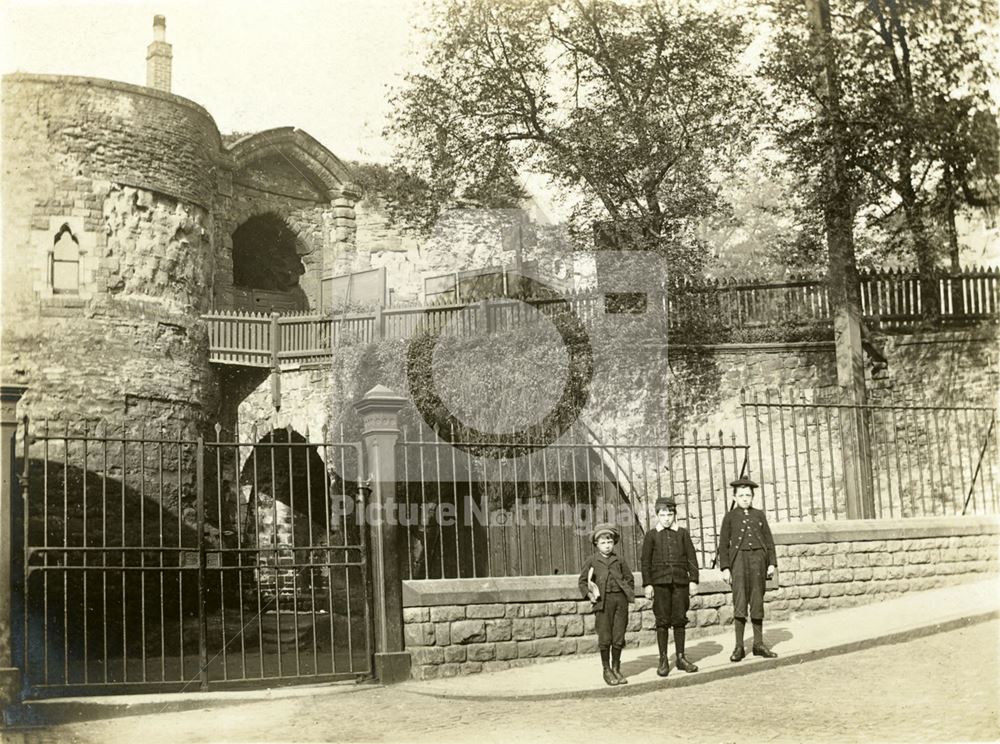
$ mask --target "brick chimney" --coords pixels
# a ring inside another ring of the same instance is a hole
[[[165,16],[156,15],[153,22],[154,40],[147,48],[147,75],[146,86],[170,93],[171,85],[172,48],[165,40],[166,21]]]

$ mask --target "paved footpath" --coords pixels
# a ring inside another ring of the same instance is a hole
[[[994,579],[905,595],[898,598],[878,603],[808,615],[789,621],[765,623],[765,640],[779,655],[778,659],[766,660],[751,656],[736,665],[728,660],[734,645],[731,631],[690,641],[685,655],[700,667],[698,673],[684,674],[673,669],[665,681],[657,676],[658,653],[655,647],[625,649],[622,669],[630,684],[612,689],[616,695],[634,694],[664,687],[697,684],[759,671],[762,665],[769,667],[792,664],[856,650],[882,643],[904,640],[917,633],[954,627],[968,619],[1000,611],[1000,580]],[[584,656],[481,675],[408,683],[412,690],[426,694],[461,699],[562,699],[585,696],[606,696],[609,690],[599,674],[594,674],[596,653],[593,658]],[[750,650],[752,634],[748,626],[746,649]]]
[[[644,684],[649,648],[626,652],[634,682],[620,688],[603,687],[596,657],[434,683],[413,683],[394,687],[346,686],[260,692],[253,701],[221,698],[215,693],[190,696],[201,709],[159,713],[184,702],[177,699],[131,700],[138,715],[7,732],[4,741],[13,744],[162,742],[463,741],[603,741],[624,737],[633,741],[789,741],[854,742],[881,741],[1000,741],[1000,621],[996,620],[1000,585],[996,580],[910,595],[871,607],[850,608],[774,625],[771,636],[782,658],[725,664],[735,675],[726,676],[705,662],[730,651],[728,639],[699,639],[695,645],[711,652],[710,642],[724,648],[701,659],[702,671]],[[527,673],[551,675],[550,687],[543,690],[516,689]],[[823,630],[812,622],[825,618],[829,623],[821,640],[806,633]],[[96,714],[96,700],[80,704],[82,713]],[[572,689],[556,689],[562,678],[573,678]],[[877,620],[884,625],[877,630],[867,624]]]

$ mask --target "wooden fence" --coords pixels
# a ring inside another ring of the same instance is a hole
[[[605,295],[590,290],[556,299],[532,300],[529,305],[510,298],[490,299],[469,303],[410,308],[378,308],[366,313],[337,313],[322,315],[306,313],[264,314],[220,310],[203,316],[209,327],[211,360],[217,363],[259,367],[287,366],[320,361],[331,356],[339,344],[370,343],[382,339],[408,339],[423,329],[447,335],[471,336],[538,322],[538,314],[550,315],[572,310],[585,324],[605,313]],[[799,278],[777,283],[728,279],[671,281],[664,296],[652,299],[647,310],[666,312],[669,329],[729,329],[775,326],[807,326],[831,321],[830,305],[824,278]],[[926,319],[920,275],[904,271],[862,272],[860,283],[863,316],[871,327],[902,328]],[[948,324],[1000,319],[1000,273],[995,267],[940,275],[935,279],[940,307],[939,321]]]

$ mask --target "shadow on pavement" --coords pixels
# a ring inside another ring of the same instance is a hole
[[[655,669],[659,663],[658,653],[645,653],[644,655],[622,662],[622,671],[626,676],[639,674],[650,669]],[[715,641],[703,641],[687,648],[685,654],[689,661],[696,664],[701,660],[717,654],[723,650],[723,646]],[[670,651],[671,669],[674,669],[676,662],[673,643],[671,642]]]
[[[715,641],[703,641],[686,650],[685,655],[688,660],[696,664],[703,659],[710,657],[717,654],[723,650],[723,645]]]
[[[655,669],[659,663],[659,656],[655,653],[648,653],[636,658],[622,662],[621,670],[625,676],[636,675],[641,673],[649,669]]]
[[[764,640],[765,644],[773,648],[777,646],[781,643],[792,639],[794,636],[790,631],[784,628],[777,628],[773,629],[764,630]]]

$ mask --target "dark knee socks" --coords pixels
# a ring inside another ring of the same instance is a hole
[[[678,657],[683,656],[685,649],[685,628],[674,626],[674,634],[675,650]]]
[[[658,646],[658,649],[661,656],[669,652],[669,632],[668,628],[657,627],[656,630]]]
[[[602,667],[606,669],[609,668],[610,653],[610,649],[606,648],[600,648],[599,650],[601,658],[602,663]]]
[[[762,620],[751,620],[752,624],[754,641],[754,645],[760,645],[763,643],[762,626]]]
[[[745,618],[735,618],[734,624],[736,639],[736,646],[742,646],[744,642],[744,635],[746,620]]]
[[[621,660],[622,648],[616,647],[612,647],[611,652],[611,659],[612,669],[619,670]]]

